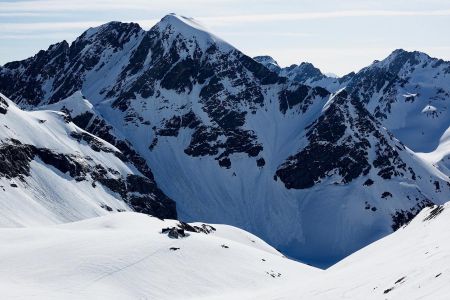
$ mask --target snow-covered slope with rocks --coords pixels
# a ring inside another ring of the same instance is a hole
[[[0,227],[28,226],[66,222],[107,214],[112,211],[136,211],[145,212],[160,217],[176,217],[175,204],[156,185],[152,178],[145,175],[114,146],[90,134],[73,124],[65,113],[53,111],[40,111],[28,112],[20,110],[13,102],[0,94],[0,209]]]
[[[3,297],[9,299],[182,299],[214,299],[218,298],[239,299],[265,287],[297,282],[321,271],[285,258],[273,248],[255,236],[231,226],[192,224],[190,226],[198,226],[196,232],[184,225],[183,237],[172,238],[161,230],[168,228],[179,228],[179,222],[174,220],[162,220],[141,214],[128,212],[115,214],[63,225],[45,227],[4,229],[0,229],[0,242],[2,246],[0,252],[0,287]]]
[[[252,232],[287,254],[313,264],[327,266],[366,245],[390,233],[409,220],[425,206],[447,201],[449,191],[448,178],[443,172],[415,154],[390,134],[365,106],[365,98],[352,90],[333,93],[319,86],[311,87],[270,70],[211,33],[192,19],[170,14],[146,32],[137,25],[113,22],[88,30],[70,45],[64,42],[53,46],[24,61],[8,63],[0,69],[0,89],[23,108],[60,110],[68,114],[75,124],[113,145],[140,171],[151,168],[156,183],[166,195],[176,202],[178,215],[182,220],[230,224]],[[313,68],[304,64],[302,68]]]
[[[398,138],[409,147],[415,151],[422,152],[430,152],[436,149],[443,134],[450,126],[450,117],[448,109],[450,102],[450,62],[428,56],[427,54],[415,51],[411,52],[399,49],[381,61],[377,61],[356,73],[351,73],[340,78],[332,78],[323,74],[310,63],[304,63],[281,69],[272,58],[266,56],[256,57],[255,59],[270,69],[291,80],[312,86],[319,86],[333,92],[345,87],[350,92],[356,95],[364,102],[367,109],[387,128]]]
[[[450,125],[450,113],[448,109],[450,102],[450,62],[430,57],[424,53],[418,52],[410,52],[399,49],[395,51],[388,57],[382,61],[378,61],[357,73],[347,85],[348,90],[359,96],[366,105],[367,109],[403,142],[416,152],[429,152],[437,148],[441,137]]]
[[[320,257],[328,257],[331,261],[340,259],[344,254],[346,245],[340,243],[344,240],[347,245],[353,244],[354,249],[362,247],[361,240],[375,240],[398,228],[418,213],[421,209],[434,203],[443,203],[448,200],[449,188],[447,175],[435,168],[425,160],[420,158],[394,137],[374,118],[364,108],[361,102],[344,91],[340,91],[329,100],[319,118],[306,128],[306,132],[300,140],[298,152],[289,156],[283,164],[278,167],[275,175],[290,189],[298,189],[296,195],[301,201],[303,214],[301,216],[304,242],[294,246],[294,255],[301,257],[317,258],[316,265],[326,265],[327,261],[320,261]],[[349,223],[358,225],[349,229]],[[332,258],[329,249],[336,255]]]

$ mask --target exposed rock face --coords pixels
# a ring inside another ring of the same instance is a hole
[[[0,98],[0,114],[5,114],[7,113],[7,109],[9,105],[8,104],[5,99],[4,100],[1,96]]]
[[[326,112],[311,125],[306,133],[309,143],[303,150],[288,159],[277,171],[277,175],[285,184],[287,188],[305,189],[313,186],[322,179],[336,172],[342,179],[342,183],[348,183],[362,175],[367,175],[372,165],[368,161],[368,149],[372,146],[369,141],[369,134],[374,134],[375,128],[368,115],[357,100],[353,99],[347,101],[347,92],[342,92],[334,97],[333,103],[327,108]],[[352,117],[353,111],[355,118]]]
[[[167,234],[169,238],[177,239],[187,237],[189,236],[189,232],[208,234],[212,233],[213,232],[217,230],[212,226],[207,224],[202,224],[199,226],[195,225],[191,225],[187,223],[183,222],[177,223],[177,227],[171,227],[163,228],[161,231],[162,234]]]
[[[291,157],[277,170],[277,174],[285,184],[287,188],[294,188],[303,189],[312,187],[322,179],[328,177],[332,174],[337,174],[341,178],[340,183],[346,184],[359,177],[367,175],[373,166],[376,170],[377,175],[385,179],[391,179],[394,175],[415,180],[415,173],[402,159],[399,152],[406,152],[406,148],[387,132],[381,126],[370,114],[356,97],[349,96],[347,92],[343,91],[332,98],[331,103],[317,120],[307,128],[306,136],[308,140],[308,145],[298,153]],[[368,154],[373,151],[375,155],[370,155],[371,159]]]
[[[434,205],[431,201],[424,200],[420,202],[416,206],[409,210],[401,210],[396,212],[392,217],[393,222],[392,225],[392,229],[395,231],[402,227],[403,226],[408,224],[413,218],[419,214],[422,209],[426,207],[430,207]]]
[[[311,88],[307,86],[303,85],[294,85],[293,87],[283,90],[279,95],[280,106],[279,107],[281,112],[286,113],[287,110],[298,107],[304,114],[316,98],[324,98],[329,96],[331,94],[326,90],[319,87],[315,88]]]
[[[278,74],[280,72],[281,68],[278,64],[272,57],[268,56],[257,56],[253,58],[254,60],[268,68],[269,70]]]
[[[56,153],[51,150],[21,143],[17,140],[12,140],[7,143],[0,144],[0,176],[9,179],[17,178],[25,182],[30,175],[30,163],[32,160],[39,159],[47,165],[51,166],[58,170],[63,174],[67,174],[76,181],[91,181],[94,188],[97,182],[108,188],[113,192],[118,193],[124,201],[130,205],[135,211],[149,214],[161,218],[167,218],[176,219],[176,214],[175,203],[162,193],[157,187],[154,181],[142,176],[129,174],[126,178],[121,177],[119,172],[113,169],[105,167],[99,164],[92,165],[92,158],[78,155]]]
[[[163,234],[167,234],[169,238],[177,239],[180,238],[188,237],[189,235],[190,234],[186,232],[202,233],[205,234],[209,234],[217,230],[213,226],[206,224],[201,224],[200,226],[196,225],[191,225],[187,223],[183,222],[179,222],[176,227],[167,227],[162,229],[161,232]]]
[[[9,179],[15,178],[19,178],[23,180],[25,176],[29,176],[30,171],[29,168],[29,163],[34,156],[34,152],[32,146],[22,145],[19,141],[15,140],[11,140],[11,144],[2,144],[0,150],[0,176]]]
[[[305,83],[308,81],[318,81],[327,78],[321,71],[310,63],[306,63],[304,62],[299,65],[293,65],[284,69],[283,72],[284,75],[291,78],[293,80],[300,82]]]
[[[180,222],[178,225],[179,228],[189,232],[194,232],[208,234],[213,232],[216,231],[216,228],[208,224],[202,224],[199,226],[195,225],[191,225],[187,223],[183,222]]]
[[[0,73],[1,92],[21,102],[23,98],[27,104],[34,105],[38,104],[40,100],[45,96],[42,86],[46,81],[55,78],[58,74],[65,66],[67,58],[69,54],[69,47],[68,42],[64,41],[50,46],[47,51],[42,50],[33,57],[23,61],[18,61],[5,64]]]
[[[110,22],[98,28],[88,30],[79,37],[70,45],[65,41],[50,46],[47,51],[42,50],[33,57],[23,61],[12,62],[4,65],[0,73],[0,85],[3,93],[24,106],[40,104],[44,98],[51,103],[66,98],[82,88],[84,80],[89,72],[95,72],[101,60],[107,59],[114,60],[120,56],[120,51],[134,42],[143,31],[137,24],[131,23]],[[47,86],[51,81],[50,91],[46,91],[43,86]]]

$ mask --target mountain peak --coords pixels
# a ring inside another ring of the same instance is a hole
[[[424,53],[417,51],[408,51],[401,48],[394,50],[388,57],[395,59],[404,58],[411,58],[415,57],[419,55],[423,55]]]
[[[181,36],[187,40],[195,40],[204,51],[210,46],[214,44],[223,50],[231,50],[235,48],[212,33],[198,21],[193,18],[178,15],[174,13],[170,13],[164,17],[152,28],[160,31],[166,33],[176,36]]]
[[[287,74],[291,73],[291,75],[287,75],[297,81],[302,82],[308,82],[308,80],[313,80],[315,81],[320,80],[327,77],[321,72],[321,71],[312,64],[307,62],[303,62],[298,65],[295,64],[285,69]]]
[[[255,56],[253,59],[257,61],[257,62],[264,63],[272,64],[278,66],[279,66],[276,60],[270,56],[266,55],[261,55],[263,56]]]
[[[199,30],[203,31],[207,31],[207,30],[203,25],[193,18],[184,16],[178,15],[174,13],[170,13],[165,16],[161,19],[160,24],[169,24],[179,28],[186,26]]]
[[[307,62],[301,62],[299,66],[297,67],[306,70],[307,70],[314,73],[318,75],[323,75],[321,71],[311,63]]]
[[[383,68],[388,68],[396,74],[405,64],[409,63],[409,65],[417,65],[431,59],[428,55],[422,52],[416,51],[409,51],[402,49],[396,49],[385,59],[381,61],[375,61],[374,63],[379,66]]]
[[[110,21],[110,22],[100,25],[96,27],[92,27],[85,31],[82,36],[86,39],[87,39],[99,34],[110,34],[111,32],[115,32],[118,34],[127,33],[131,33],[139,31],[143,30],[142,29],[139,24],[131,22],[132,23],[126,23],[118,21]]]
[[[263,65],[270,70],[274,72],[278,73],[281,69],[276,60],[270,56],[266,55],[262,55],[264,56],[257,56],[253,58],[254,60]]]

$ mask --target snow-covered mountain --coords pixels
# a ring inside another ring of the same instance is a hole
[[[410,150],[392,135],[372,113],[371,102],[348,83],[348,90],[333,89],[334,94],[316,84],[307,85],[279,74],[273,61],[271,68],[267,68],[211,33],[194,20],[171,14],[147,31],[132,23],[113,22],[88,30],[71,44],[61,42],[24,61],[8,63],[0,69],[0,90],[22,107],[30,110],[43,109],[62,110],[78,126],[114,146],[141,174],[143,169],[153,171],[145,176],[156,183],[163,193],[176,202],[178,215],[182,220],[230,224],[250,231],[289,255],[316,265],[327,266],[400,227],[426,206],[447,201],[449,190],[448,178],[444,171]],[[301,69],[315,71],[311,65],[302,64]]]
[[[450,117],[448,108],[450,100],[450,63],[439,59],[432,58],[422,52],[408,52],[400,49],[393,52],[390,56],[383,60],[375,63],[357,73],[347,85],[348,90],[359,96],[366,105],[367,109],[403,142],[415,151],[429,152],[437,148],[441,137],[450,125]]]
[[[345,86],[346,84],[354,74],[354,72],[340,78],[337,76],[329,76],[323,73],[316,67],[312,64],[307,62],[303,62],[298,65],[296,64],[286,67],[280,67],[276,61],[276,60],[269,56],[257,56],[252,59],[262,64],[270,70],[277,73],[279,75],[287,78],[291,81],[298,82],[310,86],[318,86],[323,87],[332,92],[335,92]]]
[[[436,149],[443,134],[450,126],[450,118],[448,110],[450,99],[450,62],[428,56],[427,54],[415,51],[411,52],[399,49],[383,60],[376,62],[356,73],[351,73],[340,78],[327,77],[310,63],[304,63],[285,68],[280,68],[274,59],[266,56],[256,57],[255,59],[270,69],[291,80],[312,86],[319,86],[333,92],[345,87],[349,92],[355,94],[365,103],[365,107],[387,128],[398,138],[409,147],[415,151],[422,152],[430,152]]]
[[[117,211],[134,211],[143,212],[163,218],[176,218],[175,203],[165,195],[156,185],[148,168],[139,168],[118,149],[110,144],[92,135],[73,124],[67,115],[56,111],[40,111],[28,112],[20,110],[13,102],[0,94],[0,226],[9,227],[39,225],[65,222],[103,215]]]

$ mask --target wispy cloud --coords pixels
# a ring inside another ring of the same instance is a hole
[[[84,22],[47,22],[25,23],[0,23],[0,33],[26,33],[35,32],[52,31],[57,32],[73,30],[82,30],[86,29],[90,27],[94,27],[106,23],[103,21],[88,21]]]
[[[33,1],[20,1],[0,2],[0,10],[4,12],[37,12],[74,11],[88,11],[104,9],[105,10],[124,9],[143,8],[143,5],[148,5],[148,1],[142,1],[136,0],[120,2],[119,1],[103,0],[88,1],[84,0],[72,1],[42,0],[37,0]]]
[[[254,37],[259,35],[263,36],[278,37],[310,37],[314,36],[313,34],[305,32],[266,32],[244,31],[232,31],[228,32],[224,31],[226,32],[221,32],[221,35],[226,36],[235,36],[244,37]]]
[[[0,17],[27,17],[44,16],[49,14],[34,12],[0,12]]]
[[[76,33],[72,34],[68,34],[67,32],[61,32],[59,33],[35,34],[0,34],[0,40],[51,40],[55,40],[60,41],[69,39],[69,37],[73,38],[77,35]]]
[[[430,16],[450,16],[450,9],[448,10],[409,11],[387,10],[358,10],[336,11],[313,12],[293,13],[285,13],[279,14],[275,13],[267,14],[233,15],[225,16],[201,17],[198,19],[211,24],[235,24],[236,22],[245,23],[265,22],[274,21],[288,21],[307,20],[322,19],[366,17],[407,17]]]
[[[0,2],[0,11],[5,12],[58,12],[67,11],[71,12],[82,11],[100,11],[123,10],[133,10],[146,11],[165,10],[169,5],[172,7],[183,7],[196,5],[203,6],[211,4],[211,0],[190,0],[188,4],[185,0],[171,0],[169,4],[166,0],[155,0],[151,1],[145,0],[130,0],[126,1],[108,0],[82,0],[72,1],[50,0],[35,0],[31,1],[12,1]],[[221,3],[230,4],[234,2],[240,3],[240,0],[214,0],[215,4]]]
[[[233,15],[219,16],[198,17],[197,19],[209,26],[232,25],[236,25],[236,23],[253,23],[264,22],[287,21],[294,21],[324,19],[346,18],[369,17],[414,17],[427,16],[431,17],[450,16],[450,10],[407,11],[381,10],[352,10],[348,11],[309,12],[302,13],[264,14]],[[110,20],[96,21],[72,22],[47,22],[25,23],[4,23],[0,22],[0,32],[20,32],[43,31],[59,31],[79,29],[84,29],[102,24]],[[150,19],[148,20],[128,20],[139,23],[143,28],[149,28],[159,21],[156,19]],[[292,33],[293,36],[306,36],[309,34],[299,33]],[[40,3],[46,1],[31,1]],[[8,13],[1,12],[0,16]],[[21,14],[15,12],[11,14]],[[110,0],[104,0],[105,3]],[[2,9],[0,2],[0,10]],[[52,8],[57,10],[57,7]],[[120,5],[115,7],[121,7]]]
[[[90,27],[94,27],[99,26],[106,23],[111,20],[96,20],[94,21],[66,22],[44,22],[10,23],[0,23],[0,34],[8,34],[9,37],[13,34],[23,34],[16,37],[20,40],[20,36],[26,36],[27,33],[40,32],[45,34],[51,32],[59,32],[79,30],[80,31],[88,29]],[[156,24],[160,19],[149,19],[147,20],[123,20],[123,22],[134,22],[138,24],[145,29],[149,28]]]

